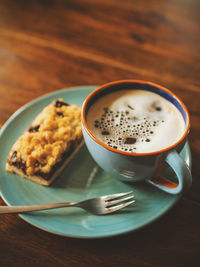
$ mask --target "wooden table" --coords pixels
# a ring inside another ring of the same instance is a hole
[[[158,1],[110,0],[22,1],[0,0],[0,124],[4,123],[10,115],[23,105],[37,97],[64,88],[80,85],[95,85],[121,79],[137,79],[148,80],[162,85],[172,90],[186,103],[191,115],[192,128],[189,139],[193,158],[193,185],[190,191],[164,216],[152,224],[139,231],[118,237],[98,240],[81,240],[58,236],[38,229],[25,222],[16,215],[6,215],[0,216],[0,266],[7,266],[199,266],[200,244],[200,128],[200,39],[200,2],[196,0]],[[0,205],[5,205],[2,199]]]

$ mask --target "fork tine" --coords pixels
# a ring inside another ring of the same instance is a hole
[[[124,196],[128,195],[134,192],[132,191],[128,191],[130,192],[120,193],[114,194],[105,196],[105,200],[110,200]]]
[[[107,213],[112,213],[119,210],[124,208],[130,205],[136,201],[134,200],[131,201],[123,204],[121,204],[119,205],[106,208],[106,213],[109,214]]]
[[[106,207],[109,207],[115,205],[119,203],[124,202],[126,201],[134,198],[134,196],[129,196],[129,197],[118,199],[119,200],[108,201]]]

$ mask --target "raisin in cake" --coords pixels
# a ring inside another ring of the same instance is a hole
[[[80,110],[77,106],[66,103],[61,99],[57,99],[42,110],[34,120],[29,128],[20,136],[11,149],[7,159],[6,170],[20,175],[21,176],[36,182],[42,185],[50,185],[79,149],[83,142],[80,115]]]

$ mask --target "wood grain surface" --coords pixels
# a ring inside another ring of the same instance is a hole
[[[141,230],[124,236],[97,240],[83,240],[60,237],[43,231],[33,227],[15,215],[4,215],[0,217],[0,266],[123,266],[199,266],[200,244],[200,68],[200,0],[174,0],[162,1],[152,0],[148,1],[120,0],[68,0],[64,1],[42,0],[0,0],[0,124],[2,125],[16,110],[29,101],[44,94],[72,86],[101,84],[111,81],[122,79],[139,79],[151,81],[162,85],[170,89],[184,101],[191,115],[192,128],[189,138],[192,154],[193,164],[192,168],[193,180],[193,185],[191,189],[177,204],[171,211],[157,221]],[[0,205],[6,205],[1,198]]]

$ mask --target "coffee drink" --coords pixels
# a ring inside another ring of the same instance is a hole
[[[89,128],[95,137],[110,147],[123,151],[133,153],[149,153],[161,150],[175,144],[184,134],[186,126],[185,125],[184,120],[179,110],[170,102],[163,97],[153,92],[142,90],[122,90],[106,94],[98,99],[96,101],[90,108],[87,115],[87,123]]]

